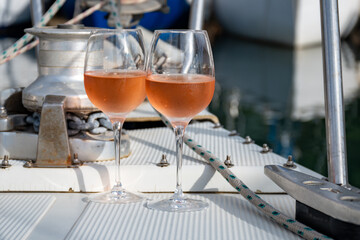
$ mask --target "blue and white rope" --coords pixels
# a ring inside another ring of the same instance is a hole
[[[115,0],[109,0],[109,3],[111,7],[111,15],[114,17],[115,21],[115,26],[117,29],[121,29],[122,27],[120,20],[119,12],[120,8],[119,7],[116,3]]]
[[[14,54],[16,54],[18,50],[31,41],[34,37],[33,35],[27,33],[24,35],[10,47],[2,52],[0,62],[1,65],[8,57],[10,57]],[[50,20],[56,14],[66,1],[67,0],[56,0],[44,15],[36,26],[37,27],[42,27],[46,25]]]
[[[320,233],[309,227],[282,213],[278,210],[262,199],[256,194],[247,187],[245,183],[240,180],[236,175],[229,170],[223,162],[210,151],[185,134],[184,137],[184,143],[190,148],[210,163],[210,165],[218,171],[239,193],[253,205],[264,214],[284,228],[292,232],[305,239],[314,240],[318,240],[333,239]],[[159,113],[162,120],[166,126],[172,129],[171,123],[164,116]]]

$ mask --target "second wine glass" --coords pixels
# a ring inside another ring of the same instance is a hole
[[[149,202],[147,206],[152,209],[176,212],[192,211],[201,210],[208,207],[208,203],[198,200],[189,198],[184,195],[182,189],[182,158],[183,138],[185,130],[191,119],[207,107],[213,97],[215,86],[214,66],[211,48],[208,37],[207,32],[198,30],[156,30],[153,38],[150,52],[147,59],[146,70],[148,75],[146,81],[146,93],[150,102],[155,109],[168,118],[175,132],[177,161],[176,186],[174,195],[169,199],[162,200],[153,202]]]
[[[146,73],[144,70],[144,49],[141,30],[100,30],[92,33],[88,41],[85,63],[84,82],[86,92],[91,102],[108,116],[112,123],[114,132],[115,154],[116,169],[115,174],[115,183],[111,191],[100,194],[96,194],[89,197],[89,201],[105,203],[125,203],[141,201],[141,197],[125,190],[122,186],[120,178],[120,148],[121,130],[127,114],[129,113],[142,103],[145,97],[145,83]]]

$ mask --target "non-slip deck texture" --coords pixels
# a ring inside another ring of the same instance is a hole
[[[52,205],[56,199],[54,196],[46,195],[15,194],[4,194],[0,196],[0,239],[9,240],[17,240],[26,239],[31,232],[36,226],[37,224],[46,213]]]
[[[193,198],[200,199],[207,201],[210,205],[209,209],[199,212],[173,213],[150,210],[144,207],[144,203],[127,204],[123,205],[109,204],[90,203],[85,210],[66,238],[67,240],[98,239],[154,239],[158,240],[167,239],[176,239],[180,240],[201,239],[207,240],[230,239],[299,239],[296,235],[279,227],[260,213],[250,204],[240,196],[236,194],[202,194],[200,195],[188,195]],[[295,202],[291,197],[284,195],[263,195],[262,197],[273,205],[280,208],[284,212],[290,216],[294,217]],[[159,199],[158,194],[148,194],[148,198]],[[161,197],[165,197],[163,193]]]
[[[220,158],[225,160],[226,155],[230,155],[237,166],[263,166],[267,164],[271,164],[284,163],[284,158],[272,153],[264,154],[260,153],[262,148],[255,144],[243,144],[244,138],[237,136],[229,136],[229,131],[222,128],[213,128],[215,124],[208,122],[191,124],[186,128],[186,133],[203,146],[210,150]],[[161,128],[145,129],[128,131],[130,136],[132,153],[130,157],[123,160],[125,165],[152,165],[160,160],[162,153],[167,154],[168,160],[175,165],[175,137],[173,132],[169,128]],[[189,165],[199,165],[208,164],[204,160],[189,148],[184,145],[184,164]]]

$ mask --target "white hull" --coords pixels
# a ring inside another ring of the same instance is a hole
[[[301,47],[321,43],[320,6],[319,1],[309,0],[215,0],[215,9],[218,19],[228,31],[245,37],[278,43],[291,46]],[[359,15],[360,5],[360,0],[339,0],[339,16],[341,36],[346,36],[355,25]]]

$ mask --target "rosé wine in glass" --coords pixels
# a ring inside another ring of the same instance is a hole
[[[147,76],[145,86],[147,97],[154,108],[169,120],[174,130],[176,143],[176,188],[174,194],[170,199],[148,202],[147,207],[151,209],[174,212],[198,211],[208,207],[208,203],[200,200],[189,198],[182,191],[182,178],[181,174],[182,166],[182,153],[184,133],[187,126],[193,117],[208,106],[213,96],[215,87],[215,75],[213,58],[209,39],[206,31],[196,30],[156,30],[151,45],[151,49],[148,54],[146,66]]]
[[[146,75],[145,71],[134,71],[120,71],[116,72],[94,71],[89,71],[84,74],[84,84],[87,95],[93,104],[106,113],[118,113],[127,114],[133,110],[145,100],[145,81]]]
[[[213,96],[215,87],[215,78],[210,76],[193,74],[165,75],[155,74],[153,75],[149,75],[146,80],[146,90],[148,98],[153,107],[171,120],[174,119],[185,119],[186,122],[208,106]]]
[[[143,198],[124,189],[121,182],[120,175],[120,152],[121,132],[123,124],[128,113],[129,113],[142,103],[145,97],[145,81],[146,77],[145,66],[145,54],[141,30],[99,30],[92,32],[88,41],[85,61],[84,78],[84,84],[86,92],[91,102],[108,116],[112,123],[114,134],[115,156],[115,184],[110,191],[98,194],[90,195],[88,200],[93,202],[122,204],[142,201]]]

